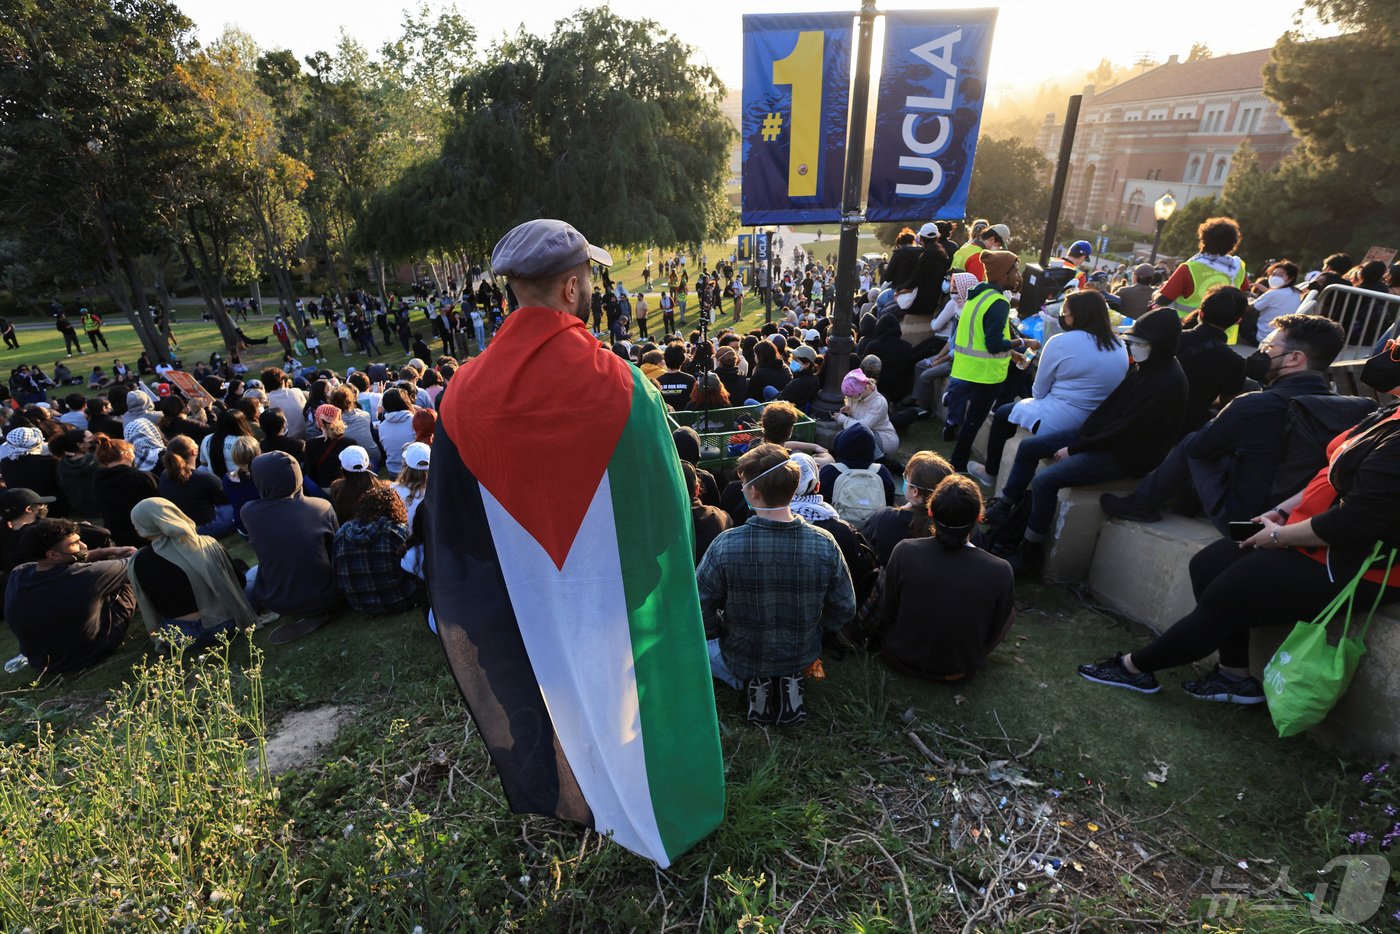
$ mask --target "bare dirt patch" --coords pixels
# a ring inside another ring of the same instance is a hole
[[[335,737],[341,726],[350,720],[355,712],[353,707],[341,705],[325,705],[317,708],[288,712],[266,743],[266,757],[269,773],[275,775],[313,763],[318,759],[321,752]]]

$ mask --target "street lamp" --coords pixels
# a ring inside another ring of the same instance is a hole
[[[1162,233],[1165,225],[1176,209],[1177,202],[1169,190],[1154,203],[1154,214],[1156,221],[1156,230],[1149,264],[1155,263]]]

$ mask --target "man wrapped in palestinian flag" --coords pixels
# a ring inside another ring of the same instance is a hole
[[[431,607],[450,665],[500,776],[512,811],[546,814],[587,825],[664,867],[714,829],[723,818],[724,786],[713,690],[694,573],[689,501],[658,391],[636,370],[600,344],[583,326],[592,299],[591,263],[611,264],[611,258],[563,221],[539,219],[514,228],[494,247],[493,273],[507,276],[521,307],[508,318],[485,352],[458,371],[443,394],[426,506],[425,553]]]

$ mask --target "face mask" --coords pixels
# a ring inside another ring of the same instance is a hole
[[[912,503],[911,490],[923,493],[922,488],[915,485],[910,484],[907,479],[902,480],[901,495],[906,501]]]
[[[802,369],[802,365],[800,361],[794,360],[789,365],[790,370],[794,374],[800,373]]]
[[[1282,358],[1282,354],[1276,357],[1269,354],[1265,351],[1260,350],[1246,358],[1245,367],[1245,376],[1265,385],[1273,381],[1276,374],[1273,361]]]
[[[1287,281],[1285,277],[1280,275],[1271,275],[1268,279],[1268,283],[1271,288],[1280,288],[1287,284]]]
[[[1360,374],[1360,381],[1380,393],[1391,393],[1400,383],[1400,343],[1390,339],[1381,352],[1369,358],[1364,365]]]
[[[949,281],[945,280],[941,284],[942,292],[946,294],[950,292],[951,285]]]
[[[900,309],[905,310],[911,307],[915,299],[917,289],[912,291],[904,292],[896,295],[895,302]]]
[[[1128,341],[1127,346],[1131,357],[1136,363],[1141,364],[1145,362],[1150,358],[1151,352],[1151,348],[1150,344],[1144,342]]]

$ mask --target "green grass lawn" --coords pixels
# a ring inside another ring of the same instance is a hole
[[[1014,930],[1201,930],[1213,872],[1263,888],[1286,865],[1298,887],[1311,891],[1326,860],[1348,850],[1342,834],[1369,764],[1341,762],[1304,739],[1278,740],[1264,711],[1197,703],[1174,689],[1189,670],[1166,672],[1162,694],[1148,698],[1090,685],[1075,676],[1074,665],[1144,643],[1147,632],[1089,607],[1066,587],[1019,584],[1017,626],[978,678],[953,688],[893,676],[873,657],[826,658],[827,679],[808,683],[809,723],[792,732],[749,726],[733,693],[717,691],[729,799],[728,817],[721,829],[663,873],[592,834],[542,818],[511,815],[434,637],[418,613],[371,619],[346,613],[308,639],[272,647],[258,631],[266,716],[273,729],[287,712],[329,704],[353,706],[355,715],[317,764],[280,777],[273,816],[246,832],[251,850],[283,851],[262,841],[283,840],[287,854],[267,882],[249,882],[242,900],[219,901],[212,886],[194,886],[184,918],[261,928],[275,920],[297,930],[662,930]],[[87,672],[35,684],[30,671],[0,675],[0,741],[31,741],[36,722],[78,732],[148,657],[150,643],[138,624],[120,652]],[[1206,930],[1290,932],[1326,928],[1309,920],[1305,901],[1293,896],[1282,913],[1245,906]],[[156,930],[173,928],[120,911],[122,900],[141,896],[95,885],[91,929]],[[21,332],[22,348],[3,357],[51,363],[58,335]],[[1024,868],[1006,875],[1012,856],[1037,849],[1064,861],[1054,880]],[[140,813],[119,828],[137,853],[167,818]],[[210,327],[186,323],[178,329],[188,359],[214,345]],[[924,447],[945,450],[932,421],[912,428],[902,454]],[[130,332],[116,323],[108,329],[114,355],[135,358]],[[7,928],[61,926],[46,916],[5,919]],[[0,658],[18,651],[7,629],[0,634]],[[1165,782],[1143,779],[1162,763],[1169,767]],[[0,886],[13,876],[0,847]],[[246,646],[233,647],[234,669],[249,657]],[[231,551],[251,561],[247,546],[234,541]],[[1399,908],[1393,893],[1382,918]],[[1032,825],[1051,837],[1030,840]]]

